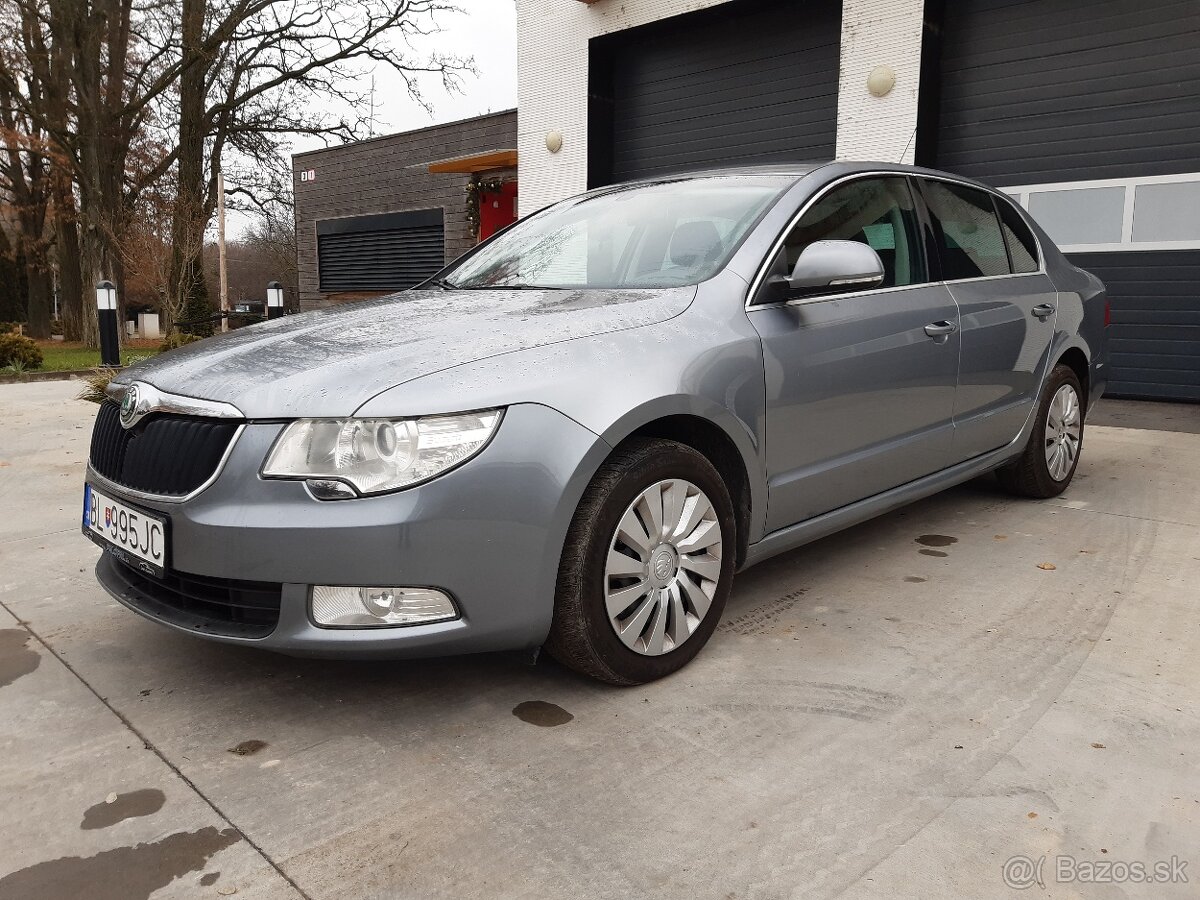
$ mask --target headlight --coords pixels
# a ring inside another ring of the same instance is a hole
[[[263,469],[264,477],[310,480],[310,487],[322,500],[387,492],[426,481],[472,457],[481,450],[493,434],[501,418],[501,410],[411,419],[302,419],[291,423],[277,440]]]

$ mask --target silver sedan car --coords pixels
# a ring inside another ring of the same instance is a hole
[[[1010,492],[1041,499],[1064,491],[1079,464],[1086,414],[1104,388],[1108,307],[1102,283],[1070,262],[1008,196],[962,178],[910,166],[841,163],[728,169],[605,187],[556,204],[500,232],[412,291],[264,323],[167,353],[121,374],[96,418],[85,490],[83,532],[104,549],[96,574],[111,595],[139,614],[189,634],[293,654],[398,657],[543,647],[569,667],[614,684],[635,684],[665,676],[689,662],[714,633],[737,570],[991,470]]]

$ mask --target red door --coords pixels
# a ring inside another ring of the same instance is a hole
[[[497,231],[517,220],[517,181],[508,181],[503,183],[498,193],[485,192],[480,194],[480,241],[485,240]]]

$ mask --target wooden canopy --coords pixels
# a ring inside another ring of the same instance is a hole
[[[498,149],[485,152],[435,161],[428,164],[428,172],[435,174],[446,173],[473,174],[493,170],[517,167],[517,149]]]

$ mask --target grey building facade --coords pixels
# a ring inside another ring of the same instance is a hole
[[[478,239],[475,223],[468,217],[467,188],[473,175],[515,180],[516,111],[510,110],[470,119],[294,155],[293,168],[300,305],[304,310],[391,293],[419,282],[474,245]]]

